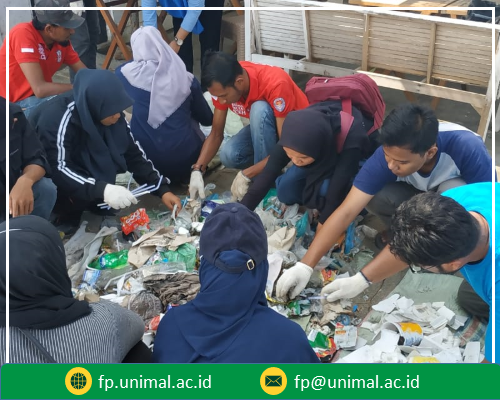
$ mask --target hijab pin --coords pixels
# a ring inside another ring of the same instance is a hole
[[[247,261],[247,266],[248,270],[253,270],[255,268],[255,264],[253,260],[251,259]]]

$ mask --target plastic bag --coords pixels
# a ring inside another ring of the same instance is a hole
[[[186,243],[178,247],[178,249],[174,251],[170,250],[161,252],[162,256],[168,259],[169,262],[182,262],[185,264],[187,272],[191,272],[195,269],[196,261],[196,247],[188,243]]]

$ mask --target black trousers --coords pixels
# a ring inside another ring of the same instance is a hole
[[[96,69],[96,64],[97,44],[99,40],[100,31],[99,18],[100,11],[96,10],[87,10],[85,13],[85,21],[81,26],[75,29],[75,33],[72,35],[70,40],[81,61],[90,69]],[[96,0],[84,0],[84,7],[96,7]],[[70,80],[73,84],[75,73],[70,68]]]
[[[203,67],[203,56],[208,51],[219,51],[221,30],[222,10],[205,10],[200,13],[199,21],[204,28],[203,32],[199,35],[201,50],[201,67]],[[178,53],[185,64],[188,71],[193,73],[194,58],[193,54],[192,35],[191,32],[185,40]],[[212,0],[206,2],[205,7],[224,7],[224,0]],[[179,18],[173,18],[174,33],[178,31],[183,20]]]

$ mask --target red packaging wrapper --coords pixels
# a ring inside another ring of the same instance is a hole
[[[317,351],[316,354],[322,363],[327,363],[331,362],[337,350],[336,346],[334,342],[333,338],[329,337],[328,339],[329,343],[329,348],[327,349],[322,349]]]
[[[140,208],[133,213],[127,216],[120,218],[122,225],[122,230],[125,235],[127,235],[134,231],[135,228],[139,226],[148,224],[150,222],[149,217],[146,212],[145,208]]]
[[[150,321],[149,326],[149,330],[157,331],[160,321],[160,315],[156,316]]]

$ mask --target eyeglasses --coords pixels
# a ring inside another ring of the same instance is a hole
[[[432,266],[417,266],[409,264],[408,266],[411,272],[415,274],[425,272],[452,275],[459,271],[458,270],[452,271],[446,271],[443,267],[442,265]],[[438,271],[433,271],[433,269],[437,270]]]

